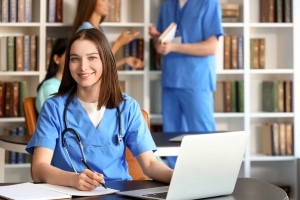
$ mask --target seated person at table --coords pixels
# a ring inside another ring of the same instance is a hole
[[[125,156],[125,148],[128,147],[137,159],[145,175],[152,179],[166,183],[170,182],[173,170],[161,163],[155,158],[154,153],[156,146],[148,129],[140,108],[136,100],[124,93],[121,93],[115,60],[106,37],[98,29],[85,29],[73,34],[66,52],[66,59],[64,71],[60,87],[55,96],[46,100],[40,112],[35,131],[26,148],[32,156],[31,172],[33,181],[73,187],[79,190],[92,190],[108,180],[131,180]],[[83,162],[87,163],[92,170],[87,169]]]
[[[37,94],[36,98],[35,105],[37,111],[40,112],[42,106],[45,100],[46,100],[51,97],[51,95],[57,92],[61,81],[64,68],[65,57],[65,53],[67,46],[68,42],[68,38],[60,38],[56,40],[51,53],[50,60],[47,70],[47,73],[43,81],[38,85],[37,90]]]

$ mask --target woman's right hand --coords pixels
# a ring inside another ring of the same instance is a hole
[[[75,188],[82,191],[91,191],[100,186],[101,186],[102,188],[101,183],[105,183],[103,174],[98,173],[90,171],[92,170],[86,169],[85,170],[80,173],[81,174],[75,174],[74,188]]]
[[[131,31],[127,30],[122,33],[121,34],[117,39],[116,41],[120,43],[122,46],[127,44],[137,37],[138,36],[140,32],[138,31]]]

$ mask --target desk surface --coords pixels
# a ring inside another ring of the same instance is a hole
[[[254,179],[248,178],[238,178],[235,189],[232,195],[224,196],[220,197],[210,198],[208,199],[217,200],[288,200],[287,194],[280,188],[271,184]],[[107,186],[122,191],[140,189],[145,188],[156,187],[164,185],[164,184],[154,181],[129,181],[125,182],[119,181],[113,182],[107,182]],[[105,200],[128,199],[132,199],[130,198],[115,194],[112,195],[77,198],[74,199],[97,200]]]
[[[280,188],[271,184],[254,179],[248,178],[238,178],[234,192],[231,195],[212,198],[208,198],[214,200],[287,200],[289,199],[284,191]],[[166,185],[155,181],[109,181],[105,184],[111,188],[117,189],[121,191],[140,189],[155,187]],[[128,197],[127,197],[116,194],[112,194],[108,195],[101,196],[83,197],[75,197],[72,199],[83,200],[110,200],[129,199],[133,199]],[[1,183],[0,186],[11,184],[9,183]]]

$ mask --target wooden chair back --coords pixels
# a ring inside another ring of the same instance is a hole
[[[35,97],[28,97],[24,99],[23,104],[23,108],[24,112],[25,122],[27,129],[29,135],[33,135],[35,129],[38,116],[38,112],[36,111],[35,104]],[[126,160],[128,164],[129,168],[129,174],[132,176],[133,180],[145,180],[150,179],[146,176],[145,176],[139,164],[132,154],[130,150],[126,147]],[[141,110],[141,111],[149,129],[150,129],[150,123],[149,119],[148,114],[145,110]]]

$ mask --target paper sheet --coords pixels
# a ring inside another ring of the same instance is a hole
[[[0,189],[0,197],[7,198],[5,199],[28,200],[37,200],[60,199],[71,199],[72,196],[93,196],[109,194],[118,192],[118,190],[116,190],[108,188],[106,189],[102,187],[99,187],[92,191],[80,191],[74,188],[55,185],[49,184],[35,184],[31,183],[27,182],[29,183],[24,183],[5,186],[1,186]]]

